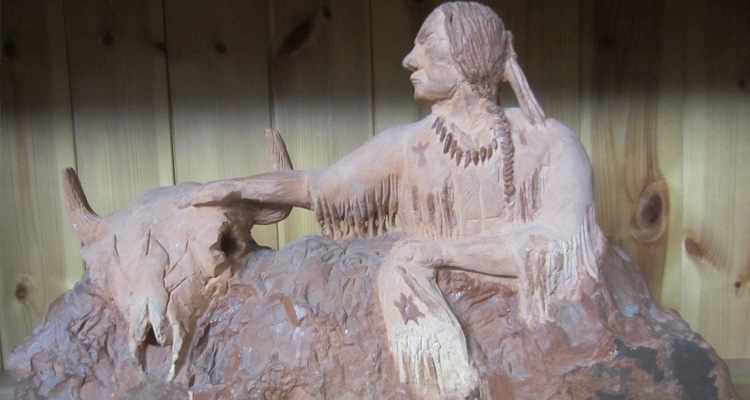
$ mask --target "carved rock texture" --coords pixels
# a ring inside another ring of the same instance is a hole
[[[313,235],[299,240],[278,251],[260,249],[253,253],[247,265],[236,270],[225,295],[215,297],[203,315],[198,316],[196,330],[184,361],[172,383],[166,381],[172,352],[152,341],[146,346],[143,371],[128,358],[127,321],[85,275],[80,283],[53,303],[44,322],[12,353],[9,362],[12,376],[18,381],[17,394],[19,399],[70,398],[99,399],[105,398],[236,399],[350,399],[421,398],[422,394],[411,393],[399,382],[387,349],[374,285],[376,272],[398,235],[366,239],[333,240]],[[609,246],[600,263],[598,281],[591,280],[580,299],[557,300],[551,306],[553,319],[528,327],[518,317],[518,281],[443,270],[438,275],[438,284],[465,329],[472,358],[485,383],[472,394],[494,399],[737,399],[724,363],[701,337],[692,331],[675,312],[662,308],[649,294],[636,266],[614,248]]]

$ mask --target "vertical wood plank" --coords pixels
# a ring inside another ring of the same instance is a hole
[[[2,120],[0,128],[0,212],[0,340],[3,359],[40,320],[51,302],[80,279],[83,269],[78,252],[78,242],[68,225],[64,210],[60,177],[63,168],[75,166],[75,162],[65,38],[65,29],[61,1],[9,1],[2,1],[2,53],[0,61],[0,79],[2,90],[0,113]]]
[[[559,120],[579,133],[580,103],[580,5],[578,0],[564,1],[516,1],[492,0],[485,3],[496,11],[513,35],[514,46],[519,64],[524,72],[531,88],[548,117]],[[517,106],[517,102],[510,86],[506,84],[501,95],[501,103],[505,106]]]
[[[365,142],[372,134],[373,127],[372,108],[372,74],[371,69],[369,1],[332,0],[328,1],[279,0],[271,2],[272,26],[272,59],[271,72],[274,124],[285,138],[293,162],[299,170],[327,166]],[[296,209],[288,219],[279,224],[279,246],[303,235],[317,231],[318,227],[311,212]]]
[[[411,50],[420,27],[430,12],[441,3],[437,0],[418,1],[410,0],[381,0],[371,1],[373,82],[373,104],[374,132],[379,132],[391,126],[412,123],[421,119],[430,112],[429,107],[419,104],[413,100],[414,89],[409,79],[410,72],[402,66],[402,61]]]
[[[0,400],[11,400],[15,399],[14,387],[13,382],[8,371],[0,369]]]
[[[4,370],[4,366],[2,346],[2,333],[0,330],[0,374],[2,374]],[[0,80],[0,135],[2,135],[2,117],[3,113],[2,112],[2,80]],[[2,7],[0,4],[0,31],[4,25],[2,22]],[[0,44],[4,43],[3,36],[1,32],[0,35]],[[0,269],[0,276],[2,276],[3,271],[1,266]],[[0,63],[2,63],[2,58],[0,55]],[[0,65],[0,71],[3,69]],[[3,74],[0,72],[0,76]]]
[[[229,1],[209,2],[194,0],[188,1],[166,0],[165,5],[165,17],[174,144],[175,174],[176,182],[195,181],[201,182],[245,176],[270,171],[263,130],[271,126],[268,66],[268,6],[266,0],[258,0],[243,2]],[[267,227],[258,226],[253,229],[253,236],[258,243],[274,247],[278,246],[276,225]]]
[[[583,142],[587,145],[594,169],[597,219],[608,237],[616,244],[620,245],[640,267],[649,288],[657,296],[661,295],[670,230],[679,235],[679,226],[669,230],[671,198],[680,199],[679,182],[670,183],[662,170],[674,171],[682,163],[679,151],[672,154],[660,153],[658,143],[680,142],[682,133],[679,129],[657,131],[664,112],[660,108],[661,64],[673,60],[665,60],[661,54],[665,11],[665,1],[645,2],[585,1],[582,7],[583,46],[582,61],[583,104],[581,121]]]
[[[745,358],[743,359],[724,359],[730,372],[731,379],[741,399],[750,399],[750,359]]]
[[[101,214],[107,214],[126,205],[143,192],[154,187],[173,184],[173,177],[166,62],[163,49],[164,39],[162,4],[160,0],[136,0],[126,2],[111,0],[66,1],[66,16],[77,160],[80,178],[93,208]]]
[[[685,51],[686,27],[686,3],[681,0],[667,0],[665,3],[662,33],[658,90],[656,102],[657,113],[656,126],[656,151],[660,171],[667,184],[669,198],[667,219],[666,250],[662,280],[657,295],[664,306],[680,311],[681,296],[682,246],[683,210],[683,157],[685,90],[685,75],[686,55]]]
[[[2,120],[3,114],[2,109],[3,99],[2,91],[3,81],[4,80],[0,79],[0,135],[2,135]],[[5,35],[2,29],[5,25],[2,21],[2,6],[0,2],[0,45],[5,44]],[[4,368],[4,360],[2,348],[2,333],[0,329],[0,374],[3,374]],[[0,78],[3,75],[2,70],[3,57],[0,55]],[[6,157],[0,157],[0,167],[5,167],[2,164],[2,160]],[[3,276],[4,268],[0,267],[0,276]]]
[[[726,1],[715,3],[689,1],[687,20],[687,85],[684,127],[684,251],[682,277],[682,312],[690,324],[712,344],[721,356],[731,358],[750,358],[750,232],[750,230],[750,153],[750,87],[750,2]]]

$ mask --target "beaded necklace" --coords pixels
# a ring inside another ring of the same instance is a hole
[[[502,169],[504,192],[507,201],[511,201],[515,190],[513,182],[513,163],[514,147],[511,139],[510,128],[504,113],[500,109],[498,113],[493,113],[493,125],[494,137],[485,145],[477,147],[464,147],[458,143],[458,137],[454,133],[454,129],[461,130],[452,123],[447,123],[443,117],[437,116],[431,128],[436,134],[439,140],[443,145],[443,153],[449,155],[450,159],[454,160],[458,167],[463,160],[463,167],[466,168],[472,163],[477,166],[491,159],[495,154],[500,153],[502,158]]]

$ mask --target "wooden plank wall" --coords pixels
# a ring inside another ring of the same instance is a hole
[[[423,20],[440,1],[432,0],[268,0],[204,2],[193,0],[82,1],[2,0],[2,73],[0,173],[2,184],[0,259],[0,347],[4,356],[42,317],[48,303],[78,280],[82,270],[75,238],[66,226],[60,198],[59,170],[76,165],[95,209],[107,214],[153,186],[247,175],[266,171],[262,129],[271,125],[282,131],[297,169],[328,165],[387,126],[415,121],[429,110],[413,102],[409,74],[400,66]],[[668,306],[677,309],[738,371],[750,371],[750,175],[750,133],[750,3],[738,1],[494,0],[485,2],[498,11],[513,34],[520,63],[546,112],[577,130],[594,164],[598,220],[608,235],[639,263],[652,291]],[[260,243],[276,247],[316,229],[310,213],[297,212],[277,227],[256,228],[254,234]],[[507,89],[503,104],[515,103]]]
[[[265,0],[242,1],[228,1],[164,0],[166,38],[162,49],[168,53],[168,69],[174,153],[174,170],[176,182],[194,181],[199,182],[243,176],[252,171],[266,171],[268,163],[263,142],[258,140],[264,130],[271,126],[268,51],[269,36],[268,5]],[[253,236],[259,243],[273,247],[278,247],[277,226],[258,226],[253,231]]]
[[[373,127],[372,86],[372,73],[370,55],[369,1],[333,0],[271,0],[271,70],[273,123],[285,138],[292,161],[297,169],[311,169],[325,166],[342,157],[372,136]],[[295,209],[289,218],[279,224],[279,243],[283,245],[310,232],[316,232],[318,225],[311,211]]]
[[[83,269],[78,252],[78,242],[68,226],[64,213],[59,177],[62,168],[76,165],[63,6],[62,1],[40,1],[2,2],[2,60],[0,64],[0,131],[0,214],[0,338],[3,357],[39,322],[51,302],[80,279]]]

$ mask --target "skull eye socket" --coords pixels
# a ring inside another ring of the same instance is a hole
[[[223,254],[228,257],[234,255],[238,253],[242,250],[242,245],[234,236],[231,232],[225,232],[220,239],[220,249]]]

